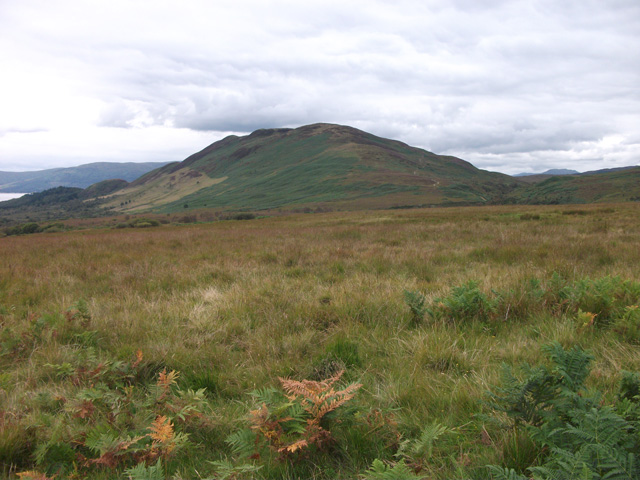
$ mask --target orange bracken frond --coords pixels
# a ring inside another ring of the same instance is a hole
[[[166,390],[172,385],[175,384],[177,379],[179,375],[177,371],[173,370],[167,373],[166,368],[161,372],[159,374],[157,385]]]
[[[326,414],[336,409],[354,397],[361,384],[352,384],[341,390],[334,389],[334,385],[343,375],[344,371],[340,371],[330,378],[321,381],[301,380],[301,381],[280,377],[279,380],[288,400],[302,408],[305,413],[299,412],[292,416],[283,413],[288,410],[289,406],[285,404],[285,409],[275,413],[270,411],[266,403],[254,410],[250,411],[251,429],[257,433],[258,437],[264,439],[270,448],[285,456],[305,449],[311,445],[321,448],[332,441],[331,431],[324,429],[320,422]],[[291,428],[287,423],[291,421],[295,422],[295,428]]]
[[[85,400],[77,407],[77,411],[74,413],[74,417],[84,419],[90,418],[93,414],[96,408],[91,400]]]
[[[27,471],[23,472],[17,473],[17,476],[22,480],[51,480],[56,477],[48,477],[44,474],[36,471]]]
[[[253,426],[250,428],[258,429],[262,427],[267,421],[269,416],[269,411],[267,406],[264,402],[259,409],[253,410],[250,411],[250,415]]]
[[[171,442],[174,437],[174,432],[173,425],[169,418],[165,416],[158,416],[149,428],[151,432],[149,436],[153,441],[153,442],[158,444],[167,445]]]
[[[279,378],[283,388],[288,394],[299,395],[307,398],[316,397],[325,392],[329,391],[335,382],[339,380],[345,371],[341,370],[331,377],[325,380],[317,381],[304,380],[300,381],[283,378]]]
[[[133,362],[131,366],[132,368],[136,368],[142,361],[143,359],[143,354],[142,350],[138,349],[136,353],[136,358],[134,362]]]
[[[333,376],[328,379],[321,381],[316,381],[304,380],[300,381],[289,379],[279,378],[283,388],[290,396],[289,398],[293,400],[298,397],[302,397],[303,403],[303,408],[313,416],[314,421],[319,422],[326,414],[342,405],[349,400],[354,397],[355,393],[363,385],[359,384],[353,384],[343,389],[337,391],[333,389],[333,385],[340,379],[345,370],[341,370]]]
[[[303,439],[297,441],[293,443],[280,448],[278,450],[279,453],[287,452],[288,453],[293,453],[308,446],[308,444],[307,440]]]
[[[120,454],[120,452],[126,451],[129,447],[145,437],[143,436],[137,436],[124,441],[122,441],[109,450],[105,452],[97,459],[87,459],[86,464],[100,465],[112,468],[117,467],[123,457]]]

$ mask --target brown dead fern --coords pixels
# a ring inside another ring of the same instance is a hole
[[[177,379],[179,375],[177,371],[173,370],[167,373],[166,367],[159,375],[157,382],[157,386],[160,392],[158,399],[159,403],[160,402],[164,401],[170,393],[171,386],[176,384]]]
[[[352,384],[340,390],[335,390],[334,385],[343,375],[344,369],[333,376],[325,380],[319,381],[303,380],[301,381],[283,378],[279,378],[282,387],[287,394],[287,398],[294,402],[299,402],[308,415],[303,436],[304,437],[279,448],[279,452],[293,453],[310,445],[321,447],[332,440],[331,433],[321,425],[323,418],[329,413],[335,410],[353,398],[363,384]]]
[[[333,376],[328,379],[321,381],[304,380],[300,381],[290,379],[280,378],[279,379],[283,388],[288,395],[288,398],[293,401],[300,401],[304,408],[311,416],[310,421],[314,422],[319,424],[322,419],[325,415],[341,406],[354,397],[358,389],[362,387],[362,384],[352,384],[341,390],[334,389],[333,385],[340,379],[345,370],[341,370]]]

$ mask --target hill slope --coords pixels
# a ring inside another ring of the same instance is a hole
[[[505,200],[511,203],[544,204],[573,204],[586,203],[640,201],[640,167],[625,168],[590,172],[578,175],[553,176],[541,182],[523,186],[509,194]]]
[[[38,192],[60,186],[68,187],[85,188],[98,182],[111,179],[121,179],[130,182],[150,171],[166,164],[166,162],[124,163],[97,162],[68,168],[59,168],[27,172],[8,172],[0,171],[0,192],[11,193],[25,193]]]
[[[520,182],[506,175],[483,171],[458,158],[438,155],[392,140],[384,139],[350,127],[328,124],[315,124],[293,129],[273,129],[259,130],[243,137],[230,136],[211,145],[180,163],[168,165],[145,175],[114,195],[109,205],[117,210],[171,212],[189,208],[209,208],[265,210],[283,207],[326,206],[349,209],[440,204],[483,204],[496,201],[517,187]]]
[[[293,129],[264,129],[242,137],[230,136],[213,144],[183,161],[167,164],[142,176],[131,183],[121,180],[102,181],[83,190],[58,188],[0,203],[0,224],[126,213],[174,213],[194,209],[208,209],[233,211],[352,210],[430,206],[502,204],[545,204],[640,201],[640,167],[550,177],[533,183],[501,174],[484,171],[459,158],[439,155],[392,140],[381,138],[350,127],[327,124],[315,124]]]

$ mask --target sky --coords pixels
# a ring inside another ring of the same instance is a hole
[[[293,127],[320,122],[348,125],[437,153],[459,156],[479,168],[511,174],[561,168],[583,171],[640,164],[640,0],[389,0],[180,0],[0,0],[0,170],[21,171],[73,166],[98,161],[122,162],[179,161],[229,134],[244,135],[260,128]]]

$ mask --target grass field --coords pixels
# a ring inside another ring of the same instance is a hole
[[[594,356],[586,387],[600,391],[602,404],[615,402],[622,371],[640,372],[639,330],[640,204],[460,208],[314,214],[141,229],[97,229],[0,238],[0,472],[8,479],[23,471],[22,478],[308,478],[492,478],[486,464],[508,466],[520,473],[549,453],[522,437],[504,415],[487,406],[487,392],[501,386],[501,365],[540,364],[547,362],[542,346],[557,342],[566,349],[579,345]],[[333,388],[327,383],[310,384],[337,402],[324,413],[302,413],[305,395],[283,397],[281,378],[318,382],[345,371]],[[377,473],[372,465],[377,458],[387,465]]]

